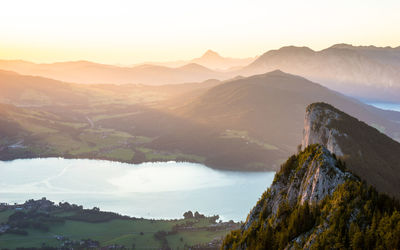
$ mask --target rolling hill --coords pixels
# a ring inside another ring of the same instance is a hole
[[[174,84],[190,82],[198,82],[213,79],[223,79],[227,78],[226,73],[217,72],[195,63],[189,63],[182,66],[173,68],[164,66],[152,65],[148,64],[131,67],[121,67],[96,63],[85,61],[67,62],[63,62],[48,64],[37,64],[25,61],[15,60],[0,60],[0,69],[17,72],[19,74],[45,77],[67,82],[91,84],[140,84],[153,85]]]
[[[87,85],[65,82],[60,81],[38,76],[23,75],[8,71],[0,70],[0,103],[7,103],[27,107],[55,105],[77,105],[104,104],[116,102],[127,104],[139,103],[144,104],[154,103],[192,92],[195,93],[200,93],[205,89],[219,84],[218,80],[210,80],[203,82],[195,83],[175,84],[160,86],[152,86],[133,84],[125,84],[121,85],[109,84],[95,84]]]

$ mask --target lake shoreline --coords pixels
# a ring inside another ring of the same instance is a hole
[[[9,162],[17,160],[37,159],[56,158],[73,160],[74,159],[89,160],[106,161],[120,163],[128,164],[137,165],[148,163],[166,163],[170,162],[181,163],[187,162],[189,163],[205,165],[207,167],[216,170],[236,172],[242,172],[246,173],[248,172],[257,173],[274,172],[280,169],[265,169],[260,171],[255,169],[249,169],[243,170],[235,168],[220,167],[213,165],[207,164],[199,161],[185,160],[159,160],[153,161],[149,160],[143,161],[129,161],[117,160],[104,157],[97,157],[75,156],[61,155],[47,154],[49,155],[34,156],[30,156],[6,157],[0,160],[0,162]]]
[[[273,181],[275,172],[249,172],[213,169],[198,163],[169,161],[165,162],[149,162],[138,164],[131,164],[114,161],[83,159],[67,159],[59,157],[53,158],[18,159],[7,161],[0,161],[0,177],[2,201],[10,204],[20,203],[30,199],[39,199],[43,197],[58,202],[66,201],[82,205],[86,208],[99,207],[106,211],[112,211],[117,213],[140,218],[158,219],[162,218],[169,219],[179,218],[184,211],[196,209],[209,216],[219,214],[223,220],[229,220],[240,221],[245,219],[248,211]],[[237,193],[243,193],[243,197],[239,197]]]
[[[400,103],[390,102],[383,102],[369,101],[365,100],[367,101],[360,100],[364,103],[379,109],[384,110],[391,111],[400,112]]]

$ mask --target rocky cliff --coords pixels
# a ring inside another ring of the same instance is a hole
[[[295,206],[297,203],[302,204],[307,203],[311,205],[320,201],[327,195],[332,194],[333,191],[348,178],[354,178],[352,175],[341,170],[343,168],[333,155],[324,147],[319,145],[308,146],[300,155],[290,157],[286,163],[282,167],[281,171],[276,175],[273,183],[266,193],[250,213],[243,228],[246,230],[259,219],[260,212],[265,209],[270,212],[267,218],[276,215],[280,206],[284,203],[290,206]]]
[[[322,103],[314,103],[307,107],[304,125],[302,145],[303,149],[312,144],[320,144],[324,146],[331,152],[345,161],[349,170],[359,176],[369,184],[374,186],[380,191],[396,197],[400,199],[400,143],[393,140],[374,128],[352,117],[328,104]]]
[[[337,130],[337,129],[330,126],[333,120],[338,120],[342,119],[341,114],[337,113],[327,105],[322,104],[316,105],[312,105],[307,108],[306,115],[304,123],[303,138],[302,143],[302,149],[303,149],[310,145],[318,143],[325,146],[330,152],[335,154],[338,156],[343,156],[343,152],[338,144],[337,137],[347,137],[348,135]]]

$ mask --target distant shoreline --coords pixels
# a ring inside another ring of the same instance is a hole
[[[388,110],[393,111],[400,112],[400,103],[386,102],[377,102],[363,101],[364,103],[375,107],[384,110]]]

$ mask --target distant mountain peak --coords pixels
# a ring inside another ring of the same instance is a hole
[[[179,69],[190,70],[197,70],[208,71],[212,71],[206,67],[201,65],[197,63],[189,63],[180,67],[179,68]]]
[[[304,46],[303,47],[297,46],[285,46],[283,47],[282,47],[278,50],[280,51],[297,52],[314,52],[313,50],[308,47]]]
[[[297,75],[294,75],[283,71],[279,69],[278,69],[262,74],[255,75],[248,77],[250,78],[254,77],[256,78],[260,78],[277,77],[281,77],[295,79],[304,79],[304,78]]]
[[[201,58],[222,58],[218,53],[212,50],[207,50],[202,56]]]
[[[348,49],[361,50],[359,49],[366,50],[379,50],[396,49],[396,47],[393,47],[393,48],[389,46],[383,47],[378,47],[374,45],[362,45],[356,46],[351,44],[342,43],[338,44],[333,45],[327,49]]]
[[[354,46],[352,44],[340,43],[339,44],[335,44],[328,48],[346,49],[354,48]]]
[[[279,69],[278,69],[271,71],[265,74],[268,75],[285,75],[290,76],[290,74],[284,72]]]

